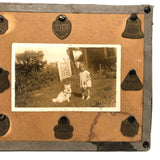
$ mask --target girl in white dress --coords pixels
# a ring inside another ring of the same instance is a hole
[[[90,72],[86,70],[85,64],[84,66],[83,63],[80,67],[81,71],[79,75],[80,77],[80,87],[82,91],[82,99],[86,98],[85,97],[84,93],[85,93],[86,90],[87,92],[87,99],[86,97],[87,100],[90,99],[90,88],[92,85],[91,81]]]

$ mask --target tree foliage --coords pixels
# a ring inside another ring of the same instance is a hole
[[[15,77],[16,75],[15,81],[16,79],[16,84],[15,84],[17,95],[20,94],[24,93],[24,94],[33,90],[41,88],[44,85],[48,85],[54,81],[58,81],[58,72],[56,67],[53,67],[53,65],[48,65],[46,61],[42,60],[44,59],[44,55],[42,51],[34,52],[36,51],[25,51],[24,53],[18,54],[16,56],[15,67],[16,73]]]
[[[16,61],[15,68],[16,66],[16,71],[20,72],[26,76],[29,74],[31,74],[33,72],[38,72],[42,70],[47,63],[45,62],[47,61],[43,61],[43,59],[44,55],[42,51],[34,52],[36,51],[25,51],[25,52],[21,54],[17,54],[16,57]]]

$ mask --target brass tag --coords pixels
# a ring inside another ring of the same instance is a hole
[[[53,22],[52,27],[53,31],[58,38],[60,39],[64,39],[68,37],[71,31],[71,27],[72,27],[71,23],[65,15],[60,15],[58,16],[57,16],[56,20]]]
[[[0,14],[0,34],[4,34],[8,29],[8,20],[2,16]]]
[[[70,125],[70,122],[68,118],[64,116],[60,118],[58,122],[58,126],[57,124],[54,128],[55,133],[55,137],[58,139],[68,139],[72,138],[73,134],[73,129],[74,131],[73,126]]]
[[[122,37],[127,38],[133,39],[137,39],[144,38],[144,35],[141,28],[141,22],[139,18],[138,18],[136,14],[132,14],[130,18],[128,19],[126,23],[126,27],[122,35]]]
[[[129,137],[133,137],[138,134],[139,126],[139,124],[135,118],[136,117],[131,116],[129,117],[122,122],[121,129],[121,133],[125,136]]]
[[[0,136],[1,136],[5,135],[8,131],[10,124],[9,120],[7,116],[3,114],[0,114]]]
[[[8,78],[9,72],[8,71],[4,71],[0,66],[0,93],[3,92],[10,87],[10,84]]]
[[[137,75],[135,70],[130,70],[126,77],[122,83],[121,88],[124,90],[126,90],[130,91],[128,90],[132,91],[136,90],[140,90],[144,87],[143,86],[140,80]]]

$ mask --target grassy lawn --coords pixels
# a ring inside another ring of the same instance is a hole
[[[116,103],[116,78],[112,79],[100,79],[92,80],[91,97],[89,100],[81,100],[81,92],[79,86],[79,80],[72,80],[71,82],[72,88],[72,92],[71,99],[70,97],[71,102],[67,102],[61,103],[62,104],[52,102],[52,99],[56,97],[60,92],[64,90],[64,82],[53,84],[49,86],[43,87],[38,90],[35,90],[24,95],[16,95],[16,107],[114,107]]]

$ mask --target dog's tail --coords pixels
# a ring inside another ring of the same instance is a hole
[[[57,100],[58,99],[54,98],[53,97],[52,102],[57,102]]]

